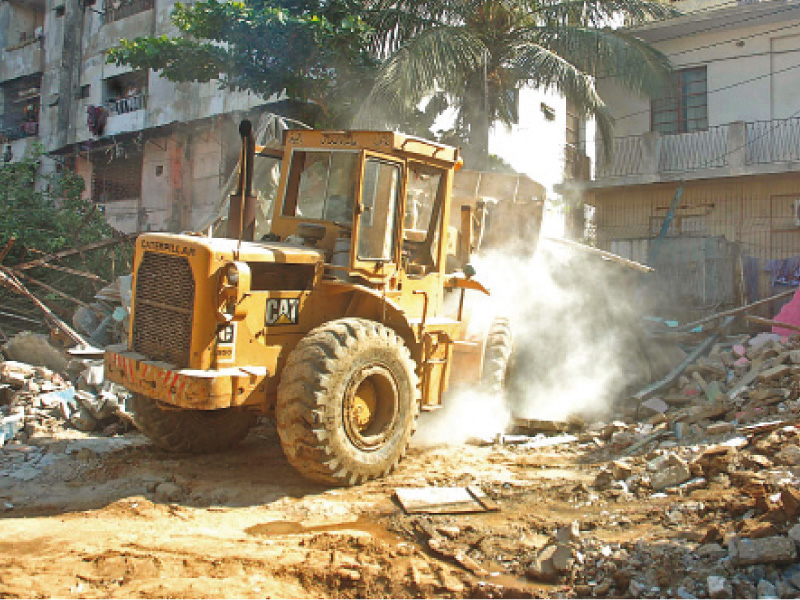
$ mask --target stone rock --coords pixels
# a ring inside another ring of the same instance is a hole
[[[783,447],[774,457],[780,464],[791,466],[800,465],[800,447],[794,444],[790,444]]]
[[[734,430],[734,426],[731,422],[723,421],[721,422],[713,423],[706,428],[706,433],[709,435],[720,435],[728,433]]]
[[[612,468],[612,473],[614,480],[627,480],[632,474],[632,468],[627,464],[621,461],[614,461],[611,466]]]
[[[162,482],[155,487],[155,500],[158,502],[176,502],[181,500],[184,494],[182,489],[174,483],[170,482]]]
[[[612,471],[607,469],[603,469],[598,472],[592,485],[595,488],[599,490],[607,489],[611,484],[614,481]]]
[[[795,524],[788,532],[788,536],[791,540],[795,542],[796,545],[800,546],[800,524]]]
[[[651,478],[651,484],[654,490],[659,490],[668,487],[673,487],[691,479],[692,475],[687,463],[683,462],[682,464],[672,464],[665,469],[654,473]]]
[[[725,577],[712,575],[707,577],[707,582],[708,596],[711,598],[732,598],[733,591],[731,585]]]
[[[435,528],[441,534],[450,539],[455,539],[460,534],[461,530],[458,526],[453,526],[443,525]]]
[[[574,544],[580,542],[580,530],[578,521],[572,521],[570,525],[561,527],[556,532],[556,539],[562,544]]]
[[[796,518],[800,515],[800,490],[791,486],[787,486],[782,489],[780,493],[780,498],[783,509],[790,520]]]
[[[557,544],[555,550],[552,554],[551,559],[553,567],[558,571],[562,573],[570,572],[574,564],[573,552],[571,546],[564,544]]]
[[[629,585],[628,591],[631,596],[635,598],[642,598],[644,594],[648,589],[646,585],[632,578]]]
[[[783,579],[779,579],[776,585],[777,592],[779,598],[797,598],[799,591],[795,586],[788,582]]]
[[[777,588],[772,583],[765,579],[761,579],[757,585],[757,594],[759,599],[775,599],[779,598]]]
[[[727,555],[727,551],[723,547],[716,543],[711,543],[700,546],[695,552],[701,557],[716,559],[722,558]]]
[[[556,551],[556,545],[549,545],[542,549],[533,560],[526,572],[526,576],[532,579],[546,582],[550,582],[554,581],[558,578],[559,574],[554,565],[552,558]]]
[[[791,563],[797,559],[797,551],[793,540],[782,536],[772,536],[758,539],[742,538],[732,538],[729,545],[729,551],[733,563],[737,566],[757,565],[774,563],[778,564]]]

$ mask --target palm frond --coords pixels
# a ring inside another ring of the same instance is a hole
[[[530,13],[533,18],[541,24],[550,23],[580,26],[608,26],[622,19],[627,26],[633,26],[656,20],[662,20],[679,16],[683,13],[668,3],[656,0],[518,0],[520,8]]]
[[[629,32],[624,30],[607,28],[555,27],[547,27],[537,31],[527,32],[525,36],[560,56],[584,72],[595,77],[613,77],[625,88],[637,94],[642,94],[652,97],[658,96],[667,88],[672,67],[668,57]]]
[[[385,62],[379,73],[372,91],[366,101],[367,109],[379,107],[389,111],[397,110],[403,112],[414,108],[424,96],[442,90],[452,93],[463,88],[470,73],[475,71],[484,60],[486,48],[480,40],[465,29],[457,27],[438,27],[424,32],[407,42]]]
[[[518,69],[529,74],[529,83],[538,88],[556,90],[571,102],[580,115],[594,117],[604,140],[610,140],[613,124],[613,120],[607,106],[596,90],[593,77],[583,71],[553,51],[535,43],[528,43],[519,47],[515,63]]]

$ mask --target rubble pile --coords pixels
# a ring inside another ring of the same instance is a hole
[[[12,440],[22,444],[34,443],[36,437],[46,436],[67,423],[76,429],[86,432],[100,432],[105,435],[112,435],[126,431],[132,423],[124,410],[125,395],[108,382],[103,381],[102,361],[73,360],[68,366],[67,373],[72,373],[75,377],[63,376],[47,368],[14,361],[0,361],[0,448]]]

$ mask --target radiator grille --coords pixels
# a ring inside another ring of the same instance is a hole
[[[188,367],[190,349],[195,285],[190,266],[186,258],[156,253],[146,252],[137,272],[134,307],[133,340],[133,350],[155,360],[165,361],[181,368]]]

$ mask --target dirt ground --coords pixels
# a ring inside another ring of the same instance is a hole
[[[665,510],[676,498],[641,501],[594,495],[588,489],[602,463],[593,463],[588,443],[524,450],[507,446],[414,448],[391,477],[352,488],[327,488],[302,480],[284,459],[274,429],[267,421],[252,431],[243,445],[224,453],[207,456],[173,456],[154,448],[137,432],[107,439],[64,429],[32,446],[4,447],[0,475],[0,577],[0,597],[443,597],[569,597],[581,591],[570,585],[537,583],[525,577],[525,557],[546,541],[556,528],[577,519],[581,529],[606,544],[642,542],[697,536],[690,525],[683,530],[663,520]],[[414,517],[406,515],[392,497],[395,487],[477,485],[500,504],[500,512],[452,516]],[[465,535],[480,565],[433,551],[419,532],[430,526]]]

